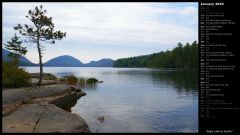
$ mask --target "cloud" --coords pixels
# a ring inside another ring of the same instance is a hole
[[[56,31],[59,29],[68,33],[66,39],[57,42],[56,47],[46,46],[45,60],[56,56],[65,54],[67,49],[68,55],[73,55],[82,61],[87,62],[91,59],[100,59],[106,57],[108,53],[110,58],[118,58],[151,53],[152,50],[157,50],[159,51],[174,48],[178,42],[191,42],[198,39],[198,19],[198,14],[197,3],[118,3],[91,3],[82,2],[78,3],[3,3],[3,41],[6,42],[15,31],[11,28],[18,23],[28,23],[25,17],[29,9],[31,9],[38,5],[42,4],[44,8],[48,10],[48,15],[53,17],[53,21],[55,24]],[[31,61],[37,62],[37,55],[27,55]],[[102,49],[100,47],[104,48],[105,53],[97,54],[95,48]],[[87,57],[77,53],[81,50],[89,53],[84,53]],[[130,49],[130,52],[127,48],[134,48],[134,51]],[[59,51],[54,51],[57,47]],[[71,50],[71,48],[76,48],[75,50]],[[144,53],[143,49],[147,49]],[[121,52],[116,51],[121,49]]]

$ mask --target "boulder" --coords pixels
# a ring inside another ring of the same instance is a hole
[[[72,91],[81,92],[81,89],[77,88],[73,86],[70,86],[70,88]]]
[[[78,97],[81,97],[86,95],[86,93],[84,92],[78,92]]]
[[[27,96],[23,98],[18,98],[17,102],[12,103],[4,104],[2,114],[3,116],[2,125],[3,132],[39,132],[43,133],[47,132],[61,132],[59,133],[66,132],[75,133],[90,132],[87,124],[81,117],[76,114],[71,113],[67,111],[72,111],[70,109],[77,101],[81,97],[87,94],[84,92],[79,92],[76,90],[72,90],[68,89],[66,90],[60,91],[56,93],[45,96],[40,97],[36,97],[31,94],[31,97]],[[61,109],[65,109],[66,111]]]
[[[12,112],[12,114],[4,117],[2,119],[2,125],[3,123],[2,130],[4,132],[20,132],[24,133],[28,132],[51,133],[57,132],[62,133],[66,132],[73,133],[82,133],[86,132],[89,133],[90,131],[87,124],[86,123],[81,117],[76,114],[71,113],[63,110],[57,107],[53,104],[41,105],[34,103],[36,104],[24,104],[19,107],[16,111]]]

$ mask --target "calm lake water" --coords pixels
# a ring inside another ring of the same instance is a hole
[[[44,72],[52,73],[59,77],[72,74],[79,77],[86,77],[88,78],[93,77],[105,82],[102,83],[98,83],[95,88],[89,88],[83,89],[87,94],[87,95],[79,99],[74,107],[71,108],[72,112],[78,114],[83,117],[88,124],[92,132],[198,132],[198,82],[197,71],[189,71],[165,69],[133,68],[106,68],[84,67],[45,67]],[[23,67],[30,72],[39,72],[39,67]],[[104,116],[104,122],[100,122],[96,119],[100,116]]]

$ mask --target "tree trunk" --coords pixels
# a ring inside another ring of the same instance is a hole
[[[39,80],[37,84],[39,87],[41,86],[42,78],[43,71],[42,58],[40,46],[39,42],[37,42],[38,53],[39,55],[39,59],[40,71]]]

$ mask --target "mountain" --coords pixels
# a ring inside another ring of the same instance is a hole
[[[102,59],[98,61],[92,61],[86,64],[83,64],[82,62],[75,58],[71,56],[67,55],[63,55],[54,58],[42,64],[45,66],[54,67],[112,67],[114,61],[111,59]],[[20,66],[36,66],[39,64],[35,64],[33,63],[29,60],[23,56],[20,56]],[[2,47],[2,52],[3,60],[5,61],[9,61],[10,59],[7,55],[11,52],[7,50],[3,48]]]
[[[34,66],[37,65],[33,63],[25,57],[24,56],[20,56],[20,61],[19,66]],[[10,57],[9,59],[8,54],[11,52],[3,48],[2,49],[2,57],[3,61],[10,61]]]
[[[84,64],[82,62],[75,58],[71,56],[67,55],[62,55],[64,56],[61,56],[54,58],[50,60],[45,63],[44,62],[44,66],[61,67],[112,67],[113,65],[113,60],[109,59],[102,59],[98,61],[91,61],[90,63]]]
[[[60,67],[81,67],[85,65],[82,63],[82,62],[75,58],[71,56],[67,55],[62,55],[64,56],[59,56],[54,58],[50,60],[45,63],[44,62],[44,66]]]
[[[113,62],[115,62],[111,59],[102,59],[98,61],[92,61],[89,63],[85,64],[86,67],[112,67],[113,66]]]

